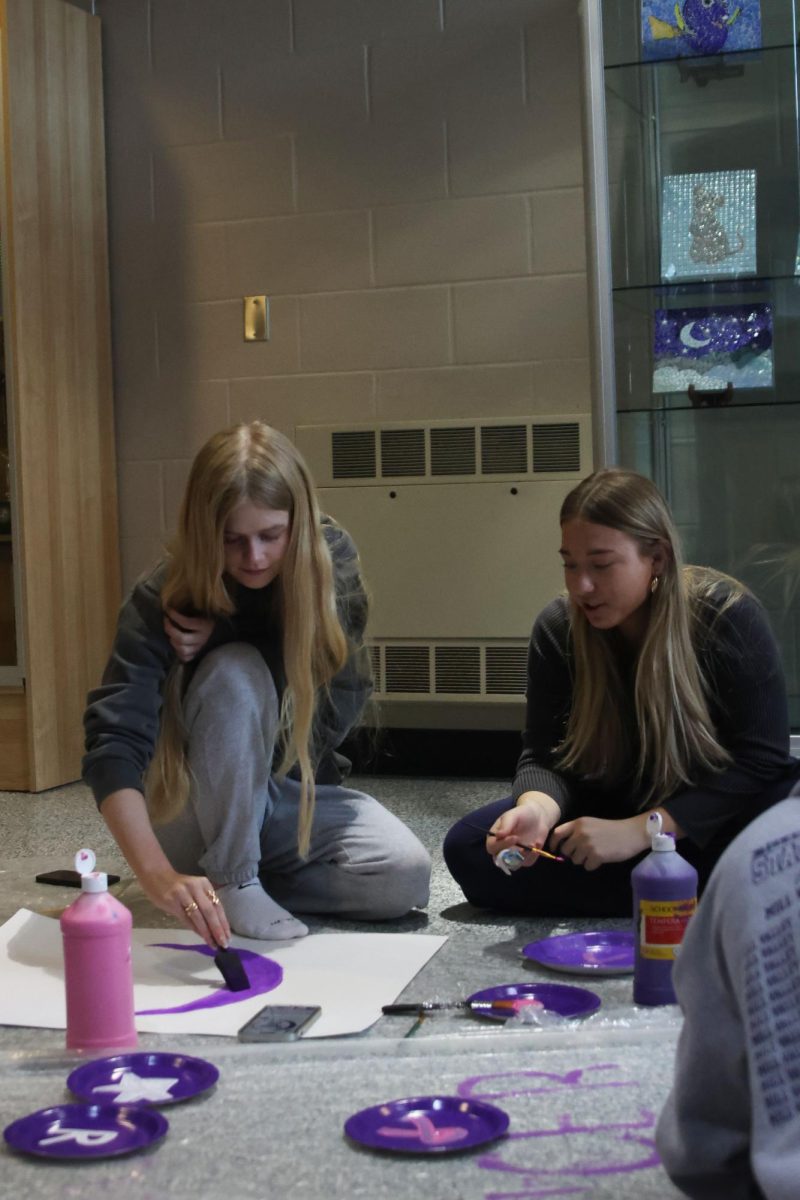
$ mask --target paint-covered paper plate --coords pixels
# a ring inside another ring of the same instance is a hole
[[[69,1075],[66,1082],[69,1090],[80,1099],[97,1104],[138,1104],[158,1106],[177,1103],[198,1096],[215,1085],[220,1073],[213,1064],[201,1059],[177,1054],[136,1052],[101,1058],[81,1065]]]
[[[504,1021],[514,1016],[516,1012],[525,1007],[539,1008],[565,1018],[581,1017],[596,1011],[601,1005],[601,998],[587,989],[564,984],[527,982],[515,984],[500,985],[475,992],[467,998],[467,1003],[476,1014],[490,1019]]]
[[[575,933],[550,937],[524,946],[521,952],[525,957],[552,970],[573,974],[616,975],[631,974],[634,968],[635,946],[633,930],[608,930],[596,932]]]
[[[163,1138],[169,1127],[167,1120],[157,1111],[141,1106],[95,1105],[66,1104],[40,1110],[14,1122],[4,1130],[4,1138],[8,1145],[18,1152],[45,1158],[84,1160],[126,1155],[149,1148]]]
[[[372,1149],[415,1154],[438,1154],[464,1151],[500,1138],[508,1131],[509,1115],[494,1105],[450,1095],[433,1095],[392,1100],[357,1112],[346,1121],[344,1131],[349,1138]]]

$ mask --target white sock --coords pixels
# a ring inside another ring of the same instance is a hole
[[[217,890],[232,930],[239,935],[261,940],[288,940],[305,936],[309,933],[307,927],[279,905],[265,892],[257,878],[242,884],[235,883],[219,886]]]

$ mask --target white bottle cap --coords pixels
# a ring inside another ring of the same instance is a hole
[[[87,848],[83,848],[76,853],[74,863],[75,870],[82,876],[87,874],[93,872],[96,864],[96,857],[93,851]]]
[[[667,852],[676,850],[676,846],[674,838],[670,835],[662,832],[663,821],[660,813],[656,811],[649,813],[647,818],[646,825],[647,832],[651,839],[651,846],[653,851]]]
[[[102,872],[93,872],[82,876],[81,885],[82,892],[97,893],[106,892],[108,889],[108,877],[106,873]]]
[[[96,864],[96,856],[92,850],[84,848],[78,851],[74,860],[75,869],[81,876],[81,887],[83,892],[98,893],[108,891],[108,878],[106,873],[93,871]]]

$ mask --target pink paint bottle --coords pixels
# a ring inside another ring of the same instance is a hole
[[[688,922],[696,909],[698,878],[696,869],[677,853],[674,837],[662,832],[662,817],[657,811],[647,817],[647,828],[651,838],[652,852],[636,866],[631,874],[635,936],[635,951],[633,997],[635,1004],[647,1005],[676,1004],[676,998],[672,982],[672,969]]]
[[[66,1046],[70,1049],[109,1049],[135,1046],[137,1041],[134,1013],[131,943],[132,916],[129,910],[108,892],[107,874],[94,871],[95,857],[93,851],[83,849],[75,856],[75,868],[81,875],[81,896],[63,912],[60,920],[64,955],[67,1017]]]

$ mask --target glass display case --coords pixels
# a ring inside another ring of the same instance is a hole
[[[590,254],[595,362],[596,461],[619,462],[652,476],[667,496],[684,538],[687,560],[716,566],[741,578],[765,602],[782,650],[789,688],[793,731],[800,729],[800,117],[798,106],[798,0],[670,0],[583,0],[581,8],[585,52]]]

